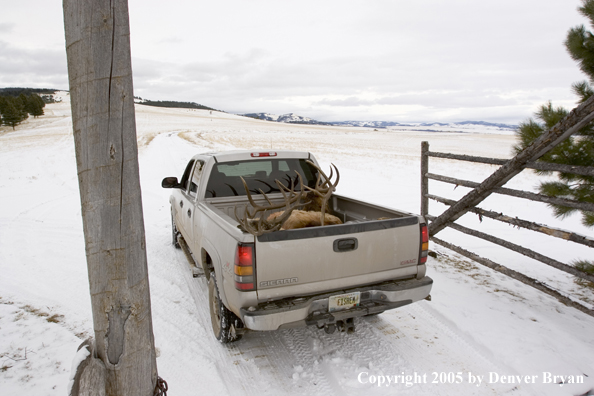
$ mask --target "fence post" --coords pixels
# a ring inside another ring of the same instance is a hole
[[[429,173],[429,158],[427,154],[429,151],[429,142],[423,140],[421,148],[421,215],[425,217],[428,213],[429,205],[429,190],[427,174]]]

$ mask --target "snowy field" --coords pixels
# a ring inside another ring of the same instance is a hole
[[[509,159],[514,136],[496,131],[432,132],[310,126],[273,123],[210,111],[159,108],[137,105],[137,128],[154,329],[159,375],[168,382],[171,395],[584,395],[594,395],[594,319],[527,286],[471,262],[431,243],[438,258],[428,258],[428,275],[434,279],[431,302],[424,301],[371,318],[356,319],[356,333],[328,335],[314,328],[247,334],[241,342],[224,347],[211,335],[206,279],[192,277],[184,254],[170,245],[169,192],[159,186],[165,176],[180,176],[188,159],[197,152],[234,149],[295,149],[313,151],[325,169],[334,162],[342,173],[338,193],[415,213],[420,209],[420,142],[429,140],[431,150]],[[65,92],[62,103],[47,105],[45,116],[27,121],[15,129],[0,127],[0,395],[66,395],[72,360],[79,344],[93,332],[70,112],[69,98]],[[438,236],[536,278],[592,307],[594,300],[593,289],[552,268],[447,229]],[[577,258],[592,259],[591,249],[516,229],[467,214],[459,222],[538,250],[566,263]],[[492,196],[479,206],[592,236],[594,231],[582,228],[576,216],[563,221],[553,218],[545,205],[508,198]],[[497,169],[493,166],[431,159],[430,172],[479,181]],[[455,199],[469,190],[433,181],[429,192]],[[538,182],[533,173],[526,171],[506,185],[518,189],[533,190]],[[430,214],[438,215],[446,207],[431,202]]]

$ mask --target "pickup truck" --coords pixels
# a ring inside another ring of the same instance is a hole
[[[311,153],[298,151],[231,151],[195,155],[188,163],[180,181],[175,177],[163,178],[162,187],[171,189],[172,244],[184,250],[197,276],[203,273],[208,283],[210,312],[214,336],[223,343],[238,341],[247,330],[266,331],[312,325],[331,333],[336,330],[354,332],[354,318],[376,314],[424,299],[429,299],[433,280],[425,275],[428,249],[428,235],[426,223],[422,216],[374,205],[336,194],[330,180],[320,179],[321,168]],[[314,189],[317,183],[327,188],[327,210],[341,222],[296,229],[275,228],[271,232],[253,233],[243,220],[255,204],[276,208],[305,188]]]

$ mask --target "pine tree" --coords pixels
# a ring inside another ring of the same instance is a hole
[[[7,98],[4,96],[0,96],[0,114],[3,114],[7,105]],[[1,126],[1,122],[0,124]]]
[[[6,104],[2,116],[2,120],[5,125],[12,126],[13,131],[17,125],[24,120],[23,119],[21,108],[19,106],[19,100],[11,100],[9,99]]]
[[[29,114],[35,117],[37,117],[43,115],[44,113],[43,106],[44,108],[45,104],[41,98],[36,94],[31,94],[27,99],[27,110]]]
[[[39,103],[42,108],[44,108],[46,105],[45,101],[43,99],[40,95],[36,94],[32,94],[31,96]]]
[[[580,69],[588,76],[589,80],[572,84],[572,91],[578,96],[580,104],[588,99],[594,92],[592,85],[594,81],[594,35],[582,25],[569,30],[565,45],[572,59],[578,62]],[[591,123],[563,142],[553,150],[539,159],[540,161],[563,164],[594,167],[594,127]],[[546,182],[541,183],[539,187],[541,193],[553,197],[567,198],[582,202],[594,203],[594,177],[578,175],[568,173],[559,173],[558,181]],[[519,125],[517,132],[519,142],[514,148],[517,152],[528,146],[545,131],[553,126],[569,113],[563,107],[553,107],[552,102],[548,103],[540,107],[534,116],[537,120],[529,119]],[[594,227],[594,212],[550,204],[556,217],[564,217],[575,212],[581,212],[583,224],[588,227]],[[590,23],[594,28],[594,0],[583,0],[583,6],[578,8],[579,12],[589,19]]]
[[[22,93],[16,98],[15,102],[15,106],[19,112],[21,117],[21,122],[29,117],[29,114],[27,110],[27,106],[28,100],[26,96]]]

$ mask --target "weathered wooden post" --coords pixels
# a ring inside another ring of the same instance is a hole
[[[423,140],[421,148],[421,215],[424,216],[428,215],[429,203],[429,190],[428,186],[429,180],[426,175],[429,173],[429,158],[427,154],[429,151],[429,142]]]
[[[136,137],[129,35],[129,21],[127,0],[63,0],[67,56],[77,168],[78,173],[95,336],[90,348],[91,354],[77,372],[71,394],[142,395],[153,395],[158,379],[152,325]]]

